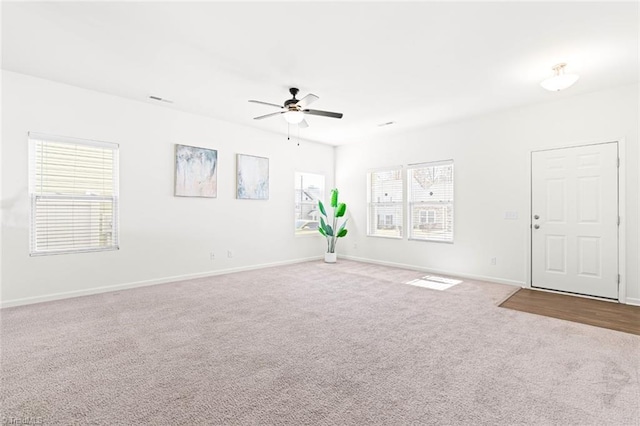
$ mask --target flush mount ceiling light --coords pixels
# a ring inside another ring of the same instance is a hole
[[[567,64],[565,63],[561,63],[551,67],[555,75],[545,80],[540,83],[543,88],[550,91],[558,91],[563,90],[569,87],[575,83],[579,79],[579,75],[575,74],[566,74],[564,69]]]

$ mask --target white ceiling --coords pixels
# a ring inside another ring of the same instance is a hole
[[[504,108],[542,102],[638,81],[638,2],[545,3],[343,2],[226,3],[216,2],[166,2],[2,3],[2,68],[147,102],[150,94],[175,101],[169,107],[286,134],[286,125],[280,116],[256,122],[252,117],[275,111],[271,107],[247,103],[252,98],[278,104],[289,98],[288,87],[300,87],[301,97],[310,92],[321,97],[311,108],[345,113],[342,120],[313,116],[307,119],[311,127],[299,131],[302,138],[336,145],[365,140],[378,134],[451,121]],[[567,61],[567,71],[581,74],[579,82],[568,90],[553,94],[541,88],[538,82],[550,75],[552,65]],[[397,122],[394,126],[377,127],[388,120]]]

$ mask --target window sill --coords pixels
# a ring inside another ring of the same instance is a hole
[[[324,237],[318,232],[313,232],[309,233],[296,233],[293,235],[297,238],[301,238],[318,237]]]
[[[407,239],[410,241],[427,242],[445,244],[452,244],[455,242],[453,241],[446,241],[434,240],[418,238],[411,238],[411,237]]]
[[[367,234],[367,237],[377,238],[388,239],[401,240],[405,238],[402,236],[393,236],[375,235]]]
[[[114,251],[119,251],[119,246],[113,246],[113,247],[94,249],[82,249],[66,250],[46,251],[30,252],[29,255],[30,257],[34,257],[54,255],[77,254],[82,253],[92,253]]]

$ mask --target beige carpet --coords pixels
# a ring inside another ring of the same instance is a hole
[[[316,262],[208,278],[2,310],[2,383],[0,394],[3,419],[40,419],[46,425],[221,424],[362,425],[456,424],[639,425],[639,404],[640,336],[500,308],[496,306],[515,289],[509,286],[466,281],[442,292],[400,283],[421,277],[424,273],[344,261],[332,265]]]

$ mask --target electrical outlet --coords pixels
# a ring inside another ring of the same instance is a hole
[[[210,260],[215,260],[215,256],[214,252],[210,252]]]
[[[232,250],[228,250],[227,253],[227,257],[229,258],[233,258],[233,256],[234,254]]]
[[[497,263],[497,259],[496,257],[492,257],[490,261],[491,263],[491,265],[496,265]]]

